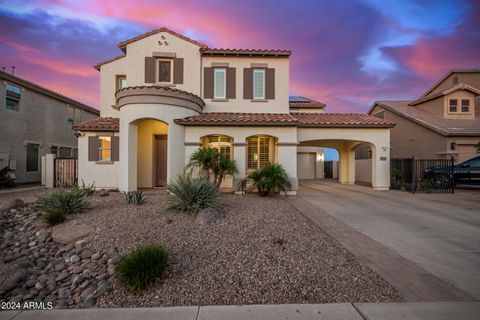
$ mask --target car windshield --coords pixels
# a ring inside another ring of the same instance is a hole
[[[462,162],[462,166],[479,167],[480,167],[480,157],[479,157],[472,159],[464,162],[463,164]]]

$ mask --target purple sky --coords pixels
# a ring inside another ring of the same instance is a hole
[[[115,43],[164,25],[212,47],[291,49],[293,53],[291,60],[290,94],[307,96],[325,102],[329,112],[365,112],[374,100],[416,98],[433,84],[439,77],[452,68],[480,66],[480,1],[405,0],[401,1],[280,1],[276,0],[260,1],[196,1],[192,0],[176,1],[112,1],[64,1],[60,0],[18,1],[0,1],[0,66],[9,71],[12,65],[16,65],[16,75],[35,82],[95,107],[99,107],[99,73],[91,66],[121,53]]]

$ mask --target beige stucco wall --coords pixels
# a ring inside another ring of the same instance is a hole
[[[367,184],[371,184],[372,182],[372,177],[371,173],[372,169],[372,159],[356,159],[355,162],[355,181],[356,183]]]
[[[82,181],[89,185],[93,183],[97,189],[114,189],[118,188],[118,180],[119,162],[113,162],[103,163],[92,161],[88,161],[88,136],[118,136],[118,133],[85,132],[80,136],[78,138],[78,146],[79,150],[78,155],[78,180],[81,185]],[[122,150],[122,146],[120,146],[120,150]]]
[[[119,111],[111,107],[116,104],[115,94],[116,90],[116,75],[126,75],[127,65],[127,60],[125,57],[101,66],[100,73],[100,117],[119,117]],[[128,84],[128,78],[127,80],[127,86]]]
[[[164,123],[157,120],[147,119],[138,124],[137,161],[137,182],[139,188],[151,188],[155,186],[155,135],[166,134],[168,133],[168,126]]]
[[[126,70],[127,80],[128,86],[153,85],[145,83],[145,57],[152,57],[154,52],[162,52],[175,53],[177,58],[184,58],[184,69],[183,84],[178,84],[174,85],[175,88],[195,94],[200,96],[200,65],[201,61],[200,57],[199,46],[184,40],[165,32],[160,32],[127,45]],[[163,42],[167,41],[168,45],[159,45],[159,41]]]
[[[446,144],[445,149],[448,150],[444,156],[454,156],[455,162],[462,162],[471,158],[477,155],[475,145],[480,142],[480,137],[446,137]],[[456,144],[456,150],[450,150],[451,146],[451,142]]]
[[[217,102],[212,99],[205,99],[206,107],[204,112],[232,112],[261,113],[266,112],[285,113],[289,113],[289,100],[288,96],[289,88],[289,62],[288,58],[257,58],[251,57],[247,58],[243,57],[202,57],[202,80],[203,78],[203,67],[212,67],[212,63],[228,63],[229,68],[236,68],[236,99],[229,99],[228,102]],[[249,99],[243,99],[244,85],[243,68],[252,68],[252,64],[265,64],[270,68],[275,68],[275,99],[258,102],[253,102]]]
[[[324,148],[320,147],[310,147],[298,146],[297,149],[297,153],[315,153],[316,155],[316,179],[324,179],[325,175],[324,174]]]
[[[475,98],[474,94],[468,91],[464,90],[458,90],[443,97],[444,111],[444,117],[451,119],[475,119],[475,108],[474,104]],[[459,112],[455,113],[449,113],[449,99],[457,99],[457,109]],[[468,99],[470,104],[469,112],[467,113],[460,112],[461,111],[461,99]]]
[[[391,129],[391,158],[404,158],[415,157],[419,159],[437,159],[437,153],[446,151],[446,138],[432,130],[428,129],[392,112],[384,109],[377,105],[372,112],[377,112],[381,110],[385,110],[385,119],[393,122],[397,125]]]

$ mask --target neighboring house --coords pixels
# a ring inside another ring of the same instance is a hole
[[[389,139],[392,122],[363,114],[335,114],[323,113],[325,105],[315,101],[300,97],[289,98],[289,59],[291,52],[287,50],[213,49],[164,27],[121,42],[118,46],[124,54],[94,66],[100,73],[101,117],[75,126],[79,136],[79,179],[101,188],[116,188],[126,191],[162,186],[167,181],[182,173],[191,155],[200,147],[214,147],[237,162],[240,172],[222,186],[238,191],[239,182],[249,173],[270,163],[279,163],[284,167],[292,183],[291,195],[298,189],[297,173],[313,178],[323,175],[315,169],[321,160],[317,153],[324,147],[336,148],[340,155],[339,182],[352,184],[355,179],[355,156],[353,148],[361,142],[371,143],[374,153],[372,176],[374,189],[389,189]]]
[[[98,117],[99,111],[91,107],[8,73],[0,70],[0,99],[1,103],[0,112],[0,168],[9,166],[16,178],[16,183],[23,183],[40,182],[41,177],[40,166],[40,158],[47,153],[53,153],[61,157],[77,157],[77,140],[71,127],[80,122]]]
[[[368,114],[394,122],[396,126],[391,131],[391,158],[400,158],[415,157],[421,159],[454,158],[456,162],[461,162],[470,158],[476,154],[475,145],[480,142],[480,69],[458,69],[449,72],[419,98],[413,101],[376,101],[369,110]]]

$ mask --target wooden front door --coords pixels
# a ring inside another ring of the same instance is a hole
[[[167,135],[155,135],[155,161],[156,167],[155,165],[156,170],[155,177],[155,186],[164,186],[167,180]]]

